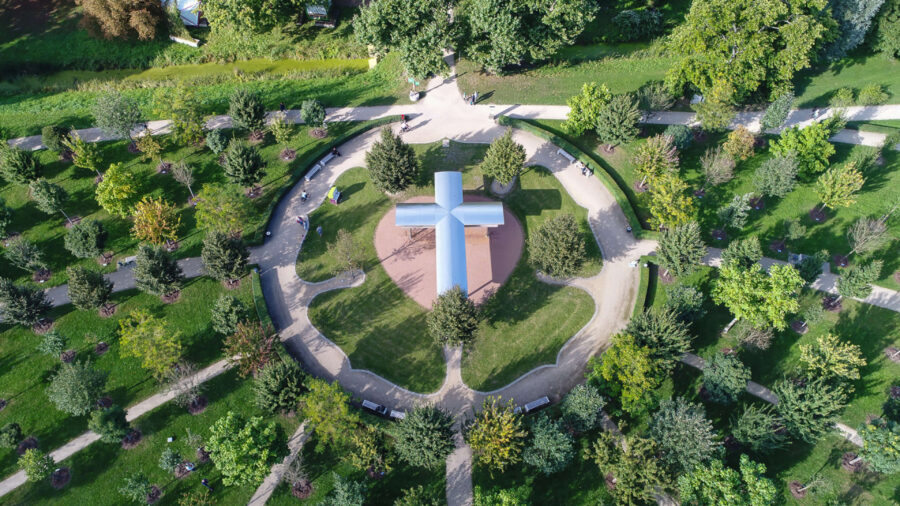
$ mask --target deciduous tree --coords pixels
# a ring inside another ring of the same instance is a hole
[[[777,487],[764,475],[766,469],[765,465],[751,461],[747,455],[741,455],[739,472],[725,466],[721,460],[714,460],[707,464],[700,465],[678,479],[678,487],[682,504],[694,505],[728,504],[738,506],[752,506],[774,504],[778,493]]]
[[[729,133],[726,141],[721,147],[735,160],[743,161],[746,160],[754,155],[754,149],[756,138],[753,133],[742,125],[739,125]]]
[[[662,461],[675,475],[691,470],[694,466],[703,464],[715,458],[720,453],[721,447],[711,423],[706,417],[702,405],[687,402],[681,397],[662,401],[658,412],[651,418],[648,429],[648,436],[655,441],[662,455]]]
[[[358,270],[362,269],[366,260],[365,251],[354,238],[352,234],[344,229],[338,231],[335,241],[328,245],[328,250],[331,257],[337,260],[335,268],[335,274],[338,275],[346,272],[350,272],[354,274]]]
[[[704,182],[703,189],[707,186],[717,186],[733,179],[734,175],[735,161],[728,153],[723,150],[721,146],[716,146],[705,151],[700,160],[701,167],[704,177]]]
[[[119,339],[121,346],[121,355],[140,359],[142,367],[148,370],[157,378],[162,378],[175,366],[182,354],[182,349],[180,332],[171,330],[163,320],[142,309],[131,311],[128,317],[119,322]]]
[[[867,253],[878,249],[885,245],[891,238],[887,234],[887,227],[884,220],[867,218],[859,218],[850,228],[848,232],[848,238],[852,249],[849,254],[860,253]]]
[[[123,1],[103,0],[78,0],[83,10],[82,24],[92,36],[110,39],[127,39],[152,40],[165,31],[165,15],[161,3],[154,0],[127,0]]]
[[[858,427],[858,433],[863,442],[859,456],[863,458],[875,472],[890,474],[900,472],[900,425],[890,421],[875,419]]]
[[[583,84],[580,93],[571,97],[567,101],[569,111],[563,127],[569,134],[579,135],[588,130],[596,128],[600,112],[613,97],[605,84],[598,85],[594,82]]]
[[[478,323],[478,311],[474,304],[459,287],[455,287],[440,294],[433,304],[432,309],[427,316],[427,324],[429,332],[434,340],[441,345],[456,346],[471,343],[474,339]]]
[[[231,235],[237,235],[242,229],[249,215],[249,207],[246,200],[241,197],[236,187],[215,183],[204,184],[197,196],[196,211],[196,218],[199,227],[209,232],[213,231],[225,233]]]
[[[641,178],[641,187],[649,181],[651,184],[665,173],[677,171],[679,162],[677,151],[673,143],[673,138],[665,135],[657,135],[647,139],[646,143],[640,145],[633,159],[635,170]]]
[[[633,336],[626,334],[614,335],[612,346],[600,356],[592,358],[590,362],[591,372],[588,373],[589,378],[599,382],[601,386],[601,391],[620,402],[622,410],[633,415],[639,414],[648,407],[651,400],[648,394],[658,387],[660,380],[660,372],[651,356],[651,349],[638,345]]]
[[[267,476],[278,455],[275,446],[278,434],[276,422],[265,423],[262,417],[252,417],[248,419],[230,410],[224,417],[218,419],[210,428],[210,435],[207,439],[205,446],[217,470],[222,473],[223,484],[227,486],[252,484],[257,485]]]
[[[584,236],[573,215],[569,214],[562,214],[545,221],[529,239],[528,247],[529,251],[529,258],[533,265],[551,277],[564,278],[576,276],[586,257]]]
[[[132,234],[139,240],[148,242],[155,245],[169,244],[177,241],[180,222],[180,217],[177,213],[176,207],[162,198],[145,197],[134,206]]]
[[[856,202],[855,196],[865,183],[865,178],[852,162],[838,167],[830,169],[818,178],[815,190],[823,206],[832,209],[840,207],[848,207]]]
[[[829,333],[817,338],[814,344],[800,345],[800,360],[806,371],[807,376],[811,379],[816,378],[833,379],[839,382],[845,382],[860,379],[859,368],[866,366],[866,361],[862,356],[859,346],[851,343],[843,342],[834,334]]]
[[[527,433],[523,426],[521,415],[514,413],[512,399],[505,404],[497,397],[489,397],[483,402],[481,411],[476,414],[474,420],[465,432],[466,443],[471,447],[478,462],[490,469],[502,472],[509,466],[519,462]]]
[[[671,482],[671,478],[661,464],[658,447],[653,440],[637,436],[626,437],[624,445],[611,432],[602,432],[586,456],[597,464],[602,474],[611,477],[615,486],[611,491],[617,504],[632,506],[642,505],[655,502],[659,487]]]
[[[652,182],[649,193],[650,197],[649,210],[651,214],[650,224],[658,229],[675,227],[690,222],[694,217],[695,212],[694,205],[694,199],[687,194],[688,185],[674,173],[663,173]]]
[[[61,141],[64,147],[72,153],[72,157],[73,165],[79,168],[90,170],[96,173],[99,178],[103,178],[99,170],[102,163],[102,153],[97,143],[91,143],[84,141],[75,130],[71,130]]]
[[[402,141],[399,135],[394,135],[390,129],[385,127],[381,132],[380,140],[374,143],[365,156],[365,162],[375,187],[382,191],[396,193],[404,190],[416,181],[419,173],[419,166],[414,152],[411,147]]]
[[[270,325],[264,325],[260,322],[238,322],[234,333],[225,339],[225,353],[229,362],[238,366],[240,375],[244,377],[251,373],[255,376],[261,368],[276,357],[276,346],[279,341],[277,333]]]
[[[40,450],[35,448],[28,448],[19,458],[18,465],[25,473],[28,482],[34,482],[40,481],[46,478],[50,475],[55,463],[54,459]]]
[[[106,383],[106,373],[92,368],[89,361],[78,361],[70,363],[63,363],[51,379],[47,391],[48,398],[60,410],[74,416],[80,416],[90,412],[100,396]]]
[[[125,477],[121,485],[118,489],[119,493],[131,501],[140,504],[147,503],[147,499],[152,489],[150,482],[144,474],[140,472],[136,472]]]
[[[722,253],[722,264],[737,267],[743,269],[748,269],[759,262],[763,256],[761,245],[757,236],[751,236],[744,239],[733,240],[725,249]]]
[[[525,148],[512,139],[512,132],[509,128],[505,134],[492,142],[486,152],[481,167],[484,174],[495,179],[501,184],[506,185],[512,182],[519,174],[523,168],[526,157]]]
[[[863,265],[855,264],[846,269],[836,282],[836,287],[839,295],[843,297],[858,298],[866,298],[872,291],[872,284],[879,279],[883,264],[879,259]]]
[[[95,197],[99,205],[110,214],[125,218],[131,214],[133,203],[137,192],[132,175],[125,171],[121,163],[115,163],[110,165],[103,178],[97,185]]]
[[[725,305],[736,318],[743,319],[755,327],[771,326],[779,330],[786,327],[785,319],[786,315],[796,312],[799,307],[797,296],[803,282],[796,270],[789,265],[773,265],[767,275],[757,263],[749,268],[733,265],[724,265],[720,270],[720,275],[712,290],[712,297],[716,303]]]
[[[710,132],[720,132],[726,130],[736,113],[734,105],[736,91],[733,85],[729,82],[721,80],[716,80],[703,96],[704,100],[691,106],[696,112],[696,118],[700,123],[703,130]]]
[[[545,475],[550,475],[563,470],[571,461],[574,455],[574,444],[572,436],[562,430],[559,423],[544,415],[538,418],[531,426],[531,437],[523,453],[523,461]]]
[[[193,87],[179,80],[177,85],[157,88],[153,97],[153,113],[159,117],[166,118],[172,120],[171,135],[175,143],[185,146],[190,145],[197,145],[203,141],[205,123],[202,112],[203,106]],[[207,135],[217,139],[223,139],[227,135],[221,130],[211,130]],[[227,141],[223,141],[220,151],[212,150],[217,154],[227,145]],[[208,6],[204,6],[204,15],[209,17]],[[208,145],[212,145],[208,140]]]
[[[350,404],[350,395],[344,391],[337,381],[330,383],[322,379],[314,378],[307,383],[309,391],[302,397],[302,415],[315,430],[320,444],[327,445],[339,450],[349,444],[349,436],[361,422],[359,415],[356,411],[352,410]]]
[[[782,131],[778,139],[773,141],[770,145],[770,152],[777,157],[795,157],[798,162],[800,171],[808,176],[823,172],[828,166],[830,157],[835,153],[835,148],[828,140],[832,133],[825,123],[819,122],[804,128],[797,126],[791,127]]]
[[[172,169],[172,175],[175,180],[186,187],[189,191],[192,200],[196,198],[192,189],[192,186],[194,182],[194,177],[192,168],[188,164],[183,161],[180,161],[173,164]]]
[[[15,266],[25,271],[32,272],[47,268],[43,253],[36,245],[21,236],[17,236],[7,241],[5,245],[4,256]]]

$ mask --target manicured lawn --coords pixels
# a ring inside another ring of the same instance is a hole
[[[95,367],[108,373],[106,392],[119,406],[127,406],[158,391],[159,386],[150,373],[141,368],[139,358],[121,358],[117,336],[120,321],[136,309],[144,309],[165,320],[172,330],[180,333],[185,358],[203,367],[221,357],[223,337],[212,329],[209,318],[212,307],[220,294],[227,293],[237,296],[248,308],[248,317],[254,317],[250,276],[245,276],[239,290],[229,292],[219,283],[208,278],[190,279],[176,304],[163,304],[159,298],[132,290],[115,294],[112,299],[118,306],[116,314],[108,319],[101,318],[96,311],[79,311],[69,305],[54,309],[49,316],[55,320],[55,327],[67,340],[67,348],[78,351],[77,360],[91,360]],[[49,451],[87,430],[87,417],[72,417],[50,405],[45,391],[49,377],[60,367],[58,358],[46,356],[36,350],[42,338],[21,326],[2,325],[0,335],[0,364],[0,397],[8,400],[9,404],[0,414],[0,426],[13,421],[21,425],[24,435],[34,435],[39,439],[41,449]],[[17,468],[15,451],[0,448],[0,476],[6,476]],[[100,341],[109,343],[109,351],[98,358],[93,351],[95,343]]]
[[[881,84],[889,95],[888,103],[900,103],[900,61],[889,59],[879,54],[856,54],[823,67],[817,67],[800,73],[795,79],[796,95],[795,107],[825,106],[835,91],[846,86],[857,91],[870,84]],[[868,53],[862,49],[859,53]]]
[[[900,152],[890,151],[885,154],[884,166],[874,166],[865,173],[866,184],[857,196],[857,202],[850,207],[828,212],[828,219],[818,224],[808,217],[808,212],[821,203],[815,193],[815,178],[801,177],[795,189],[783,199],[766,198],[764,210],[752,211],[746,226],[741,231],[728,230],[728,240],[715,241],[710,232],[722,226],[716,212],[735,196],[754,191],[752,180],[756,168],[770,156],[767,149],[762,149],[755,156],[737,164],[734,179],[720,186],[707,188],[705,197],[694,200],[698,210],[697,217],[709,245],[724,248],[733,239],[754,235],[759,237],[766,255],[787,260],[787,251],[779,253],[769,248],[770,242],[783,238],[784,220],[798,218],[808,231],[804,237],[788,245],[790,250],[808,254],[824,249],[831,254],[847,254],[851,249],[847,235],[848,228],[861,217],[881,217],[900,196]],[[632,186],[637,179],[631,159],[644,138],[616,148],[611,155],[600,149],[600,142],[592,131],[578,137],[566,136],[561,129],[561,121],[542,120],[535,123],[571,141],[608,169],[628,197],[644,224],[649,216],[648,194],[636,194]],[[894,289],[900,288],[893,275],[900,267],[900,258],[894,253],[900,245],[900,220],[892,219],[888,222],[888,230],[893,239],[888,245],[868,257],[852,256],[851,262],[867,261],[871,259],[883,260],[884,266],[879,285]],[[693,190],[703,185],[700,159],[706,150],[725,140],[725,135],[710,135],[703,143],[694,143],[680,154],[680,174]],[[830,160],[832,166],[846,163],[854,153],[872,152],[875,148],[835,143],[836,153]],[[663,127],[646,127],[648,135],[663,131]]]
[[[242,79],[229,75],[201,75],[194,78],[178,77],[193,90],[200,102],[203,114],[225,114],[228,110],[228,99],[235,89],[250,89],[259,94],[267,110],[276,110],[282,101],[290,108],[299,108],[304,100],[316,98],[329,107],[408,103],[407,90],[402,79],[402,70],[396,57],[387,57],[374,70],[366,71],[356,68],[349,68],[289,74],[264,72],[258,75],[249,73]],[[0,124],[9,138],[29,135],[38,135],[44,125],[59,125],[86,128],[94,125],[92,109],[104,85],[96,84],[90,86],[84,85],[85,91],[36,91],[29,93],[19,93],[0,97]],[[142,110],[144,119],[159,119],[152,110],[152,98],[158,86],[172,87],[176,84],[173,80],[161,81],[151,80],[134,83],[120,83],[122,94],[136,101]],[[221,69],[217,66],[202,69]],[[281,64],[271,63],[275,68]]]
[[[202,491],[201,478],[207,478],[214,490],[213,503],[232,505],[245,504],[259,485],[225,486],[212,462],[200,465],[194,473],[180,480],[158,467],[160,456],[164,448],[169,447],[179,452],[184,458],[197,464],[195,448],[190,448],[185,440],[188,429],[204,438],[209,437],[209,427],[230,410],[247,417],[263,416],[266,422],[276,422],[280,434],[277,461],[287,452],[286,441],[299,424],[300,419],[269,415],[255,406],[251,378],[241,379],[233,369],[210,381],[205,394],[209,400],[209,407],[201,414],[194,416],[170,402],[136,420],[132,425],[142,431],[143,441],[133,450],[122,450],[119,445],[97,442],[60,463],[70,468],[73,479],[64,490],[57,491],[51,487],[48,480],[24,485],[5,498],[11,504],[75,504],[120,505],[127,502],[117,490],[127,475],[137,472],[144,473],[151,482],[163,490],[164,495],[158,504],[176,504],[179,497],[188,491]],[[166,441],[171,435],[176,439],[171,444]]]
[[[309,136],[305,127],[298,128],[289,145],[297,151],[297,158],[288,164],[277,158],[282,148],[269,139],[260,148],[261,155],[267,163],[266,174],[261,183],[265,193],[249,204],[250,212],[243,229],[243,238],[250,243],[261,241],[269,214],[269,209],[281,190],[291,184],[312,160],[305,159],[323,145],[366,124],[336,123],[329,126],[329,138],[315,139]],[[98,205],[95,199],[94,173],[76,168],[71,164],[58,161],[56,153],[43,150],[36,154],[45,166],[42,175],[66,189],[71,197],[64,203],[66,214],[99,220],[108,232],[105,249],[114,252],[116,259],[132,254],[138,244],[131,234],[131,221],[110,215]],[[145,162],[128,151],[126,141],[102,143],[104,165],[119,162],[133,175],[139,196],[162,197],[179,207],[181,222],[179,233],[180,248],[174,254],[181,258],[199,256],[204,232],[197,227],[194,208],[187,203],[189,196],[188,190],[169,175],[156,174],[156,160]],[[17,231],[38,246],[53,274],[47,286],[64,283],[66,279],[65,266],[74,265],[98,266],[94,259],[78,260],[64,248],[65,229],[63,215],[49,216],[37,210],[22,185],[5,184],[0,191],[0,195],[13,210],[13,221],[9,230]],[[217,156],[207,149],[169,147],[161,158],[170,161],[183,160],[193,168],[195,175],[194,192],[200,191],[204,183],[227,181]],[[32,275],[14,266],[4,258],[0,262],[0,276],[26,281]],[[115,268],[114,262],[105,269],[109,271]],[[232,187],[234,192],[243,192],[240,188]]]
[[[649,81],[662,80],[672,61],[669,57],[644,55],[639,53],[631,54],[632,46],[626,46],[626,50],[610,57],[607,46],[595,51],[602,59],[566,61],[559,63],[550,63],[534,68],[500,76],[485,74],[472,60],[460,59],[457,65],[460,90],[469,94],[477,90],[479,94],[479,103],[512,104],[551,104],[564,105],[569,97],[578,93],[585,82],[605,83],[613,93],[633,92]],[[576,57],[587,53],[587,49],[576,52]]]
[[[377,262],[372,238],[376,224],[394,203],[389,198],[374,189],[365,170],[360,168],[345,172],[336,182],[348,198],[339,206],[323,205],[310,216],[310,221],[324,226],[322,239],[313,233],[307,237],[298,260],[298,273],[302,279],[321,281],[334,276],[338,266],[326,250],[342,227],[353,234],[366,257],[366,282],[359,287],[325,293],[315,299],[310,308],[310,320],[330,339],[343,348],[355,368],[366,368],[410,389],[425,392],[437,390],[444,378],[440,349],[431,342],[425,326],[425,310],[401,292]],[[488,389],[503,385],[540,364],[553,362],[560,346],[588,321],[593,311],[593,302],[583,291],[538,282],[524,257],[510,279],[484,307],[484,319],[474,348],[466,357],[463,369],[465,382],[473,388]],[[542,168],[532,168],[520,178],[521,188],[506,200],[528,233],[545,220],[562,212],[571,212],[582,218],[584,210],[576,207],[557,181]],[[432,172],[460,168],[464,173],[464,186],[468,191],[481,189],[484,180],[477,167],[486,146],[454,143],[447,149],[438,144],[414,145],[424,169],[418,185],[409,189],[399,201],[413,195],[432,194]],[[591,260],[585,267],[583,275],[591,275],[599,271],[599,252],[584,219],[583,229]]]
[[[421,485],[427,497],[439,504],[446,504],[445,475],[443,468],[431,471],[411,466],[400,460],[394,454],[389,457],[391,468],[384,477],[378,480],[372,480],[363,472],[359,471],[347,463],[342,461],[341,457],[329,448],[320,453],[315,450],[317,442],[315,434],[304,445],[301,458],[314,490],[310,497],[300,502],[290,493],[290,484],[282,482],[267,504],[272,506],[306,504],[319,504],[333,488],[335,473],[344,478],[365,483],[368,488],[366,496],[366,504],[381,505],[391,505],[402,494],[403,490]],[[389,427],[385,432],[390,433]]]

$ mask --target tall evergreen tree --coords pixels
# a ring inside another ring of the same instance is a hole
[[[690,344],[693,337],[690,334],[688,324],[678,318],[676,314],[670,309],[653,309],[642,313],[630,320],[624,332],[632,335],[638,345],[649,348],[652,358],[657,361],[657,365],[670,370],[680,358],[682,354],[690,350]]]
[[[223,166],[226,177],[233,183],[246,187],[251,187],[259,182],[265,175],[265,163],[256,148],[238,140],[232,140],[229,144],[224,153],[224,157]]]
[[[703,258],[707,253],[707,249],[701,237],[700,228],[696,222],[689,223],[665,230],[661,234],[657,250],[659,265],[674,276],[679,277],[690,275],[701,262]]]
[[[750,371],[735,355],[726,355],[719,351],[709,362],[703,372],[703,386],[713,402],[724,404],[734,403],[745,390],[750,377]]]
[[[642,114],[638,107],[637,101],[629,94],[615,95],[599,112],[596,127],[596,132],[601,141],[609,145],[614,145],[626,143],[636,138],[639,132],[638,123],[641,118]]]
[[[219,281],[233,281],[238,279],[245,273],[249,252],[246,247],[240,239],[228,236],[221,232],[213,231],[206,235],[201,254],[204,265],[208,274]]]
[[[245,89],[236,89],[229,98],[229,114],[232,119],[234,127],[255,132],[263,129],[265,116],[265,110],[259,97],[256,93],[250,91]]]
[[[773,413],[770,405],[762,408],[755,404],[747,404],[740,416],[732,419],[732,434],[737,441],[754,453],[763,455],[787,447],[791,443],[783,432],[784,423]]]
[[[444,468],[447,456],[456,448],[453,439],[453,419],[447,413],[436,407],[427,405],[417,407],[406,413],[405,417],[396,425],[394,447],[400,458],[414,466],[430,469]]]
[[[677,474],[690,470],[696,465],[706,463],[719,455],[721,448],[711,422],[706,418],[703,407],[686,401],[680,397],[662,401],[658,412],[652,417],[648,429],[648,434],[657,444],[662,454],[662,461],[672,473]]]
[[[490,144],[481,167],[485,175],[492,177],[504,185],[511,183],[521,172],[526,158],[525,148],[512,140],[512,132],[509,128],[504,135],[496,139]]]
[[[52,306],[43,290],[21,285],[17,285],[8,279],[0,278],[0,311],[5,321],[26,326],[36,325]]]
[[[162,297],[173,293],[181,289],[184,278],[183,272],[173,257],[162,248],[148,245],[141,245],[136,256],[135,265],[133,271],[137,288],[142,291]]]
[[[792,436],[805,442],[812,444],[829,432],[837,419],[837,415],[841,412],[846,405],[847,398],[844,390],[840,387],[831,385],[823,379],[815,379],[800,385],[788,380],[781,381],[775,384],[773,391],[779,398],[779,402],[776,406],[776,411],[784,422],[785,427]]]
[[[83,267],[77,266],[72,266],[67,268],[68,280],[68,295],[72,303],[78,308],[83,310],[98,309],[107,303],[112,292],[113,287],[113,283],[105,278],[100,272]]]
[[[382,191],[394,193],[402,191],[415,182],[419,174],[419,168],[417,159],[413,150],[410,146],[403,142],[399,135],[394,135],[390,128],[385,127],[381,132],[381,137],[365,155],[366,164],[375,187]]]

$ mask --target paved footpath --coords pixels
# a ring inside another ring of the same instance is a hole
[[[514,131],[514,139],[526,148],[527,165],[540,165],[549,169],[575,201],[586,209],[590,226],[605,258],[601,272],[592,278],[567,280],[566,284],[585,290],[595,301],[594,317],[562,347],[554,364],[538,367],[501,389],[489,392],[474,391],[461,380],[461,348],[444,349],[446,377],[439,390],[426,394],[409,391],[369,371],[354,369],[344,352],[309,323],[308,305],[319,293],[365,283],[365,275],[352,272],[321,283],[310,283],[297,278],[295,264],[305,236],[294,216],[311,214],[323,202],[326,192],[344,171],[364,165],[364,155],[379,136],[377,131],[370,131],[339,146],[342,156],[328,164],[308,183],[296,185],[279,203],[267,228],[271,235],[262,246],[252,249],[251,262],[259,264],[262,289],[273,321],[287,347],[315,374],[338,382],[348,391],[392,408],[407,410],[422,402],[433,403],[458,416],[476,410],[488,395],[497,395],[523,403],[545,395],[556,401],[582,380],[588,359],[608,346],[610,337],[626,325],[636,299],[640,276],[635,261],[656,249],[655,241],[637,240],[626,230],[627,220],[614,198],[598,178],[585,178],[575,166],[556,153],[557,147],[527,132]],[[565,109],[558,106],[530,106],[466,105],[462,100],[454,77],[431,80],[424,100],[416,105],[329,109],[329,121],[362,120],[400,114],[410,115],[410,130],[402,135],[407,143],[430,143],[449,138],[458,142],[489,143],[506,131],[492,119],[499,114],[537,118],[563,118]],[[450,506],[472,504],[471,451],[461,442],[448,460],[447,498]],[[129,268],[107,275],[116,282],[116,290],[134,287]],[[899,294],[888,291],[871,302],[900,311]],[[89,432],[65,446],[68,456],[92,442]],[[181,261],[186,273],[198,276],[203,270],[197,258]],[[47,291],[57,306],[67,300],[64,286]],[[32,137],[10,141],[24,148],[39,149],[40,141]],[[228,117],[215,117],[209,121],[212,128],[231,126]],[[673,113],[664,113],[656,122],[689,121]],[[0,484],[0,495],[22,484],[10,482],[17,474]],[[85,138],[96,141],[106,139],[97,129],[84,132]],[[878,113],[891,118],[900,118],[900,112],[893,107]],[[166,132],[166,123],[151,122],[150,128],[157,133]],[[147,410],[166,401],[161,397],[145,405]],[[795,111],[791,121],[803,121],[803,111]],[[304,189],[311,196],[305,203],[299,196]],[[289,118],[299,120],[297,111],[290,111]]]

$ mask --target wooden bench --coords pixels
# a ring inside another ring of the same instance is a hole
[[[575,161],[575,157],[560,148],[560,149],[557,150],[557,154],[558,154],[567,159],[570,163],[574,163]]]

